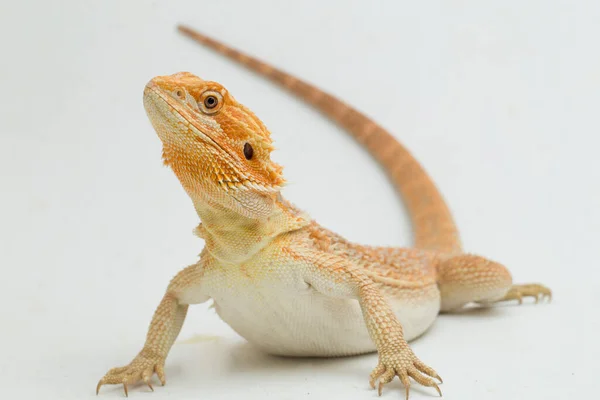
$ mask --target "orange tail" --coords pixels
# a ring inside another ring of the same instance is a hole
[[[241,64],[280,85],[313,106],[348,131],[380,164],[384,168],[395,187],[401,194],[410,214],[415,235],[415,247],[449,253],[461,252],[461,246],[458,231],[450,212],[442,196],[431,179],[416,159],[388,132],[363,114],[331,95],[313,86],[267,64],[227,46],[211,38],[184,26],[178,26],[179,31],[194,40]]]

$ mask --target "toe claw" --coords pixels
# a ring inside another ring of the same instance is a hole
[[[153,393],[154,391],[153,387],[150,381],[150,377],[146,376],[145,377],[144,375],[143,380],[146,384],[151,390]]]
[[[128,387],[126,382],[123,383],[123,385],[126,398],[127,396],[128,398]]]
[[[436,373],[435,378],[439,380],[440,383],[443,383],[443,381],[441,377],[437,374]]]
[[[165,386],[166,382],[166,379],[165,375],[164,368],[162,365],[158,365],[155,367],[155,371],[160,381],[162,386]]]
[[[436,389],[440,397],[442,397],[442,393],[439,387],[436,383],[432,382],[432,386]]]
[[[376,382],[379,378],[385,371],[385,367],[383,365],[379,364],[373,371],[370,376],[370,378],[369,382],[372,389],[375,389]]]
[[[98,395],[101,387],[103,384],[102,380],[100,380],[97,385],[96,390],[96,395]]]
[[[397,374],[405,388],[406,396],[406,400],[410,399],[409,398],[410,385],[410,381],[408,377],[409,376],[404,373]]]

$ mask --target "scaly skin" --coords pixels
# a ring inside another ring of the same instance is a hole
[[[443,199],[421,166],[391,135],[366,117],[333,97],[301,81],[186,28],[183,32],[275,80],[301,96],[351,132],[379,160],[407,202],[416,232],[416,249],[368,247],[355,244],[322,227],[282,197],[280,191],[285,183],[281,167],[270,160],[272,145],[269,131],[251,111],[239,103],[218,83],[205,81],[187,72],[153,78],[144,89],[144,104],[148,115],[163,145],[163,161],[172,169],[191,199],[202,222],[196,232],[206,243],[198,262],[184,269],[173,278],[152,319],[144,347],[129,365],[111,370],[98,382],[97,392],[103,384],[123,384],[126,395],[130,385],[141,380],[150,386],[153,373],[165,384],[164,363],[185,319],[188,306],[213,299],[217,313],[237,332],[258,347],[272,354],[303,356],[341,356],[377,351],[380,360],[371,375],[370,384],[379,391],[397,375],[403,383],[408,398],[410,379],[440,391],[433,377],[441,380],[436,372],[413,353],[407,342],[421,334],[432,324],[438,312],[457,309],[471,302],[488,303],[531,296],[550,296],[550,290],[540,285],[513,286],[510,274],[504,266],[481,257],[462,253],[456,228]]]
[[[183,34],[264,76],[305,101],[347,130],[383,167],[397,191],[401,194],[411,217],[415,239],[415,247],[453,253],[461,251],[459,234],[450,212],[442,196],[424,169],[402,144],[383,128],[360,112],[331,95],[293,76],[184,26],[178,28]]]

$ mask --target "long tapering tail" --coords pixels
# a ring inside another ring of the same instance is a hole
[[[347,130],[383,167],[396,189],[402,196],[411,217],[415,238],[415,247],[424,249],[440,251],[446,253],[457,253],[461,251],[459,234],[450,212],[442,196],[431,179],[419,163],[402,144],[383,128],[366,116],[338,99],[314,86],[296,78],[257,59],[242,53],[211,38],[184,26],[177,27],[183,34],[237,62],[278,84],[305,101]]]

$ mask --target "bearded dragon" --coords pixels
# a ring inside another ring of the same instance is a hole
[[[510,272],[502,264],[462,251],[457,228],[442,196],[421,165],[390,133],[358,111],[330,95],[301,80],[186,27],[178,27],[182,33],[272,80],[310,104],[347,130],[380,163],[403,198],[410,214],[415,236],[415,248],[370,247],[353,243],[320,225],[281,195],[285,182],[281,167],[269,158],[273,148],[270,132],[257,116],[239,102],[219,83],[204,80],[188,72],[153,78],[144,89],[145,110],[163,146],[163,160],[173,171],[190,198],[201,221],[195,232],[206,242],[199,261],[178,273],[171,281],[151,321],[145,344],[137,356],[126,366],[112,369],[99,381],[96,393],[103,384],[123,384],[126,396],[130,385],[143,380],[152,389],[151,378],[155,373],[165,385],[165,360],[183,324],[189,305],[213,300],[217,314],[240,335],[259,348],[271,354],[287,356],[347,356],[378,351],[378,363],[370,376],[370,386],[381,394],[383,386],[398,376],[405,388],[407,399],[412,380],[441,392],[436,381],[442,381],[437,372],[413,353],[407,342],[425,332],[439,313],[457,310],[469,303],[488,304],[531,296],[537,299],[551,296],[551,290],[539,284],[513,285]]]

